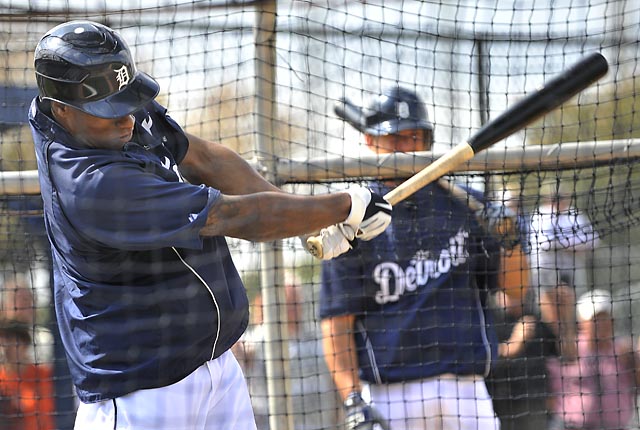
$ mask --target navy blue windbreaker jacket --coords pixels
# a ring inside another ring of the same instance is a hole
[[[36,98],[31,105],[29,119],[35,145],[47,233],[52,249],[56,314],[72,377],[80,400],[87,403],[118,397],[136,390],[166,386],[181,380],[206,361],[214,359],[230,348],[245,330],[248,322],[248,301],[244,287],[233,263],[224,237],[201,237],[198,232],[205,224],[209,210],[221,193],[215,188],[184,183],[176,167],[188,150],[188,140],[181,129],[155,101],[136,113],[133,139],[120,150],[95,149],[84,146],[51,119],[49,103]]]

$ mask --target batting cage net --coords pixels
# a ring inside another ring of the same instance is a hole
[[[100,273],[106,261],[94,249],[108,249],[87,229],[74,232],[86,244],[53,261],[47,232],[64,235],[57,218],[46,222],[28,111],[38,93],[34,63],[35,46],[48,30],[70,20],[90,20],[113,28],[128,43],[138,69],[154,77],[161,88],[156,100],[184,131],[234,150],[265,178],[287,192],[303,195],[333,194],[359,183],[383,195],[487,126],[496,130],[523,113],[517,110],[494,122],[500,115],[590,54],[601,53],[609,70],[556,108],[553,93],[547,99],[549,113],[517,126],[471,159],[454,163],[410,197],[394,204],[392,224],[380,235],[334,260],[322,261],[306,252],[306,236],[261,243],[228,237],[226,241],[250,302],[249,326],[231,349],[244,372],[258,429],[353,429],[361,417],[379,413],[392,429],[497,428],[494,412],[504,429],[638,428],[636,393],[640,347],[640,247],[640,119],[637,108],[640,6],[637,1],[617,0],[284,1],[150,0],[124,1],[0,0],[0,213],[0,429],[72,429],[82,393],[110,399],[106,385],[85,386],[85,371],[101,376],[124,374],[137,364],[148,342],[143,333],[168,333],[176,323],[213,337],[217,327],[204,325],[221,301],[213,292],[206,316],[187,308],[180,322],[174,313],[146,319],[163,302],[183,303],[183,294],[165,297],[159,288],[142,303],[132,302],[132,285],[119,285],[117,273]],[[175,403],[145,400],[132,410],[149,412],[148,429],[246,428],[221,420],[216,428],[189,425],[210,413],[196,402],[196,388],[186,390]],[[181,345],[182,364],[159,358],[154,378],[168,384],[163,375],[191,366],[199,352]],[[157,207],[139,200],[129,202],[155,223]],[[102,359],[124,344],[133,345],[101,369]],[[58,329],[55,304],[65,310],[65,337]],[[139,387],[133,379],[119,382],[124,389],[155,388],[153,380]],[[73,181],[56,191],[78,201]],[[163,260],[149,260],[143,270],[164,272]],[[263,214],[278,208],[256,206],[253,222],[260,223]],[[107,346],[92,341],[107,329],[112,340]],[[173,411],[190,417],[182,425],[172,426]],[[91,274],[67,266],[67,261],[83,261]],[[54,283],[53,264],[70,277]],[[70,314],[73,304],[87,299],[91,305]],[[163,355],[177,346],[160,344],[157,351]],[[242,321],[218,322],[241,330]],[[106,420],[125,417],[109,409]],[[72,371],[65,353],[74,350]],[[87,420],[75,428],[97,428]],[[152,134],[151,123],[137,124]]]

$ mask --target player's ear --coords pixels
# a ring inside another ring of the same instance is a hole
[[[377,152],[377,145],[376,138],[373,136],[368,134],[364,134],[364,138],[366,146],[372,150],[376,152]]]
[[[423,130],[424,136],[423,134],[425,152],[426,151],[430,151],[432,150],[433,142],[433,130],[431,129],[425,129]]]
[[[70,106],[54,101],[52,101],[51,108],[52,114],[54,119],[67,130],[71,130],[74,123],[78,120],[77,115],[80,111],[77,110]]]
[[[51,110],[54,117],[59,120],[59,119],[64,118],[68,115],[68,112],[69,108],[65,105],[56,101],[52,101],[51,104]]]

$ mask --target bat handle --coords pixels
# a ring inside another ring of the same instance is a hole
[[[474,151],[466,141],[457,145],[445,154],[392,190],[385,194],[384,199],[392,205],[399,203],[430,183],[453,170],[455,167],[473,158],[475,154]]]
[[[453,167],[471,159],[474,155],[474,151],[466,141],[453,148],[447,153],[394,189],[384,195],[384,199],[392,205],[394,205],[408,197],[431,182],[451,171]],[[308,252],[316,258],[323,259],[324,253],[321,236],[312,236],[307,239],[306,244]],[[353,248],[358,245],[355,239],[349,242]]]

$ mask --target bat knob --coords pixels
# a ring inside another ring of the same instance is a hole
[[[323,248],[321,238],[313,236],[308,238],[306,243],[307,247],[307,251],[313,256],[319,259],[323,259]]]

